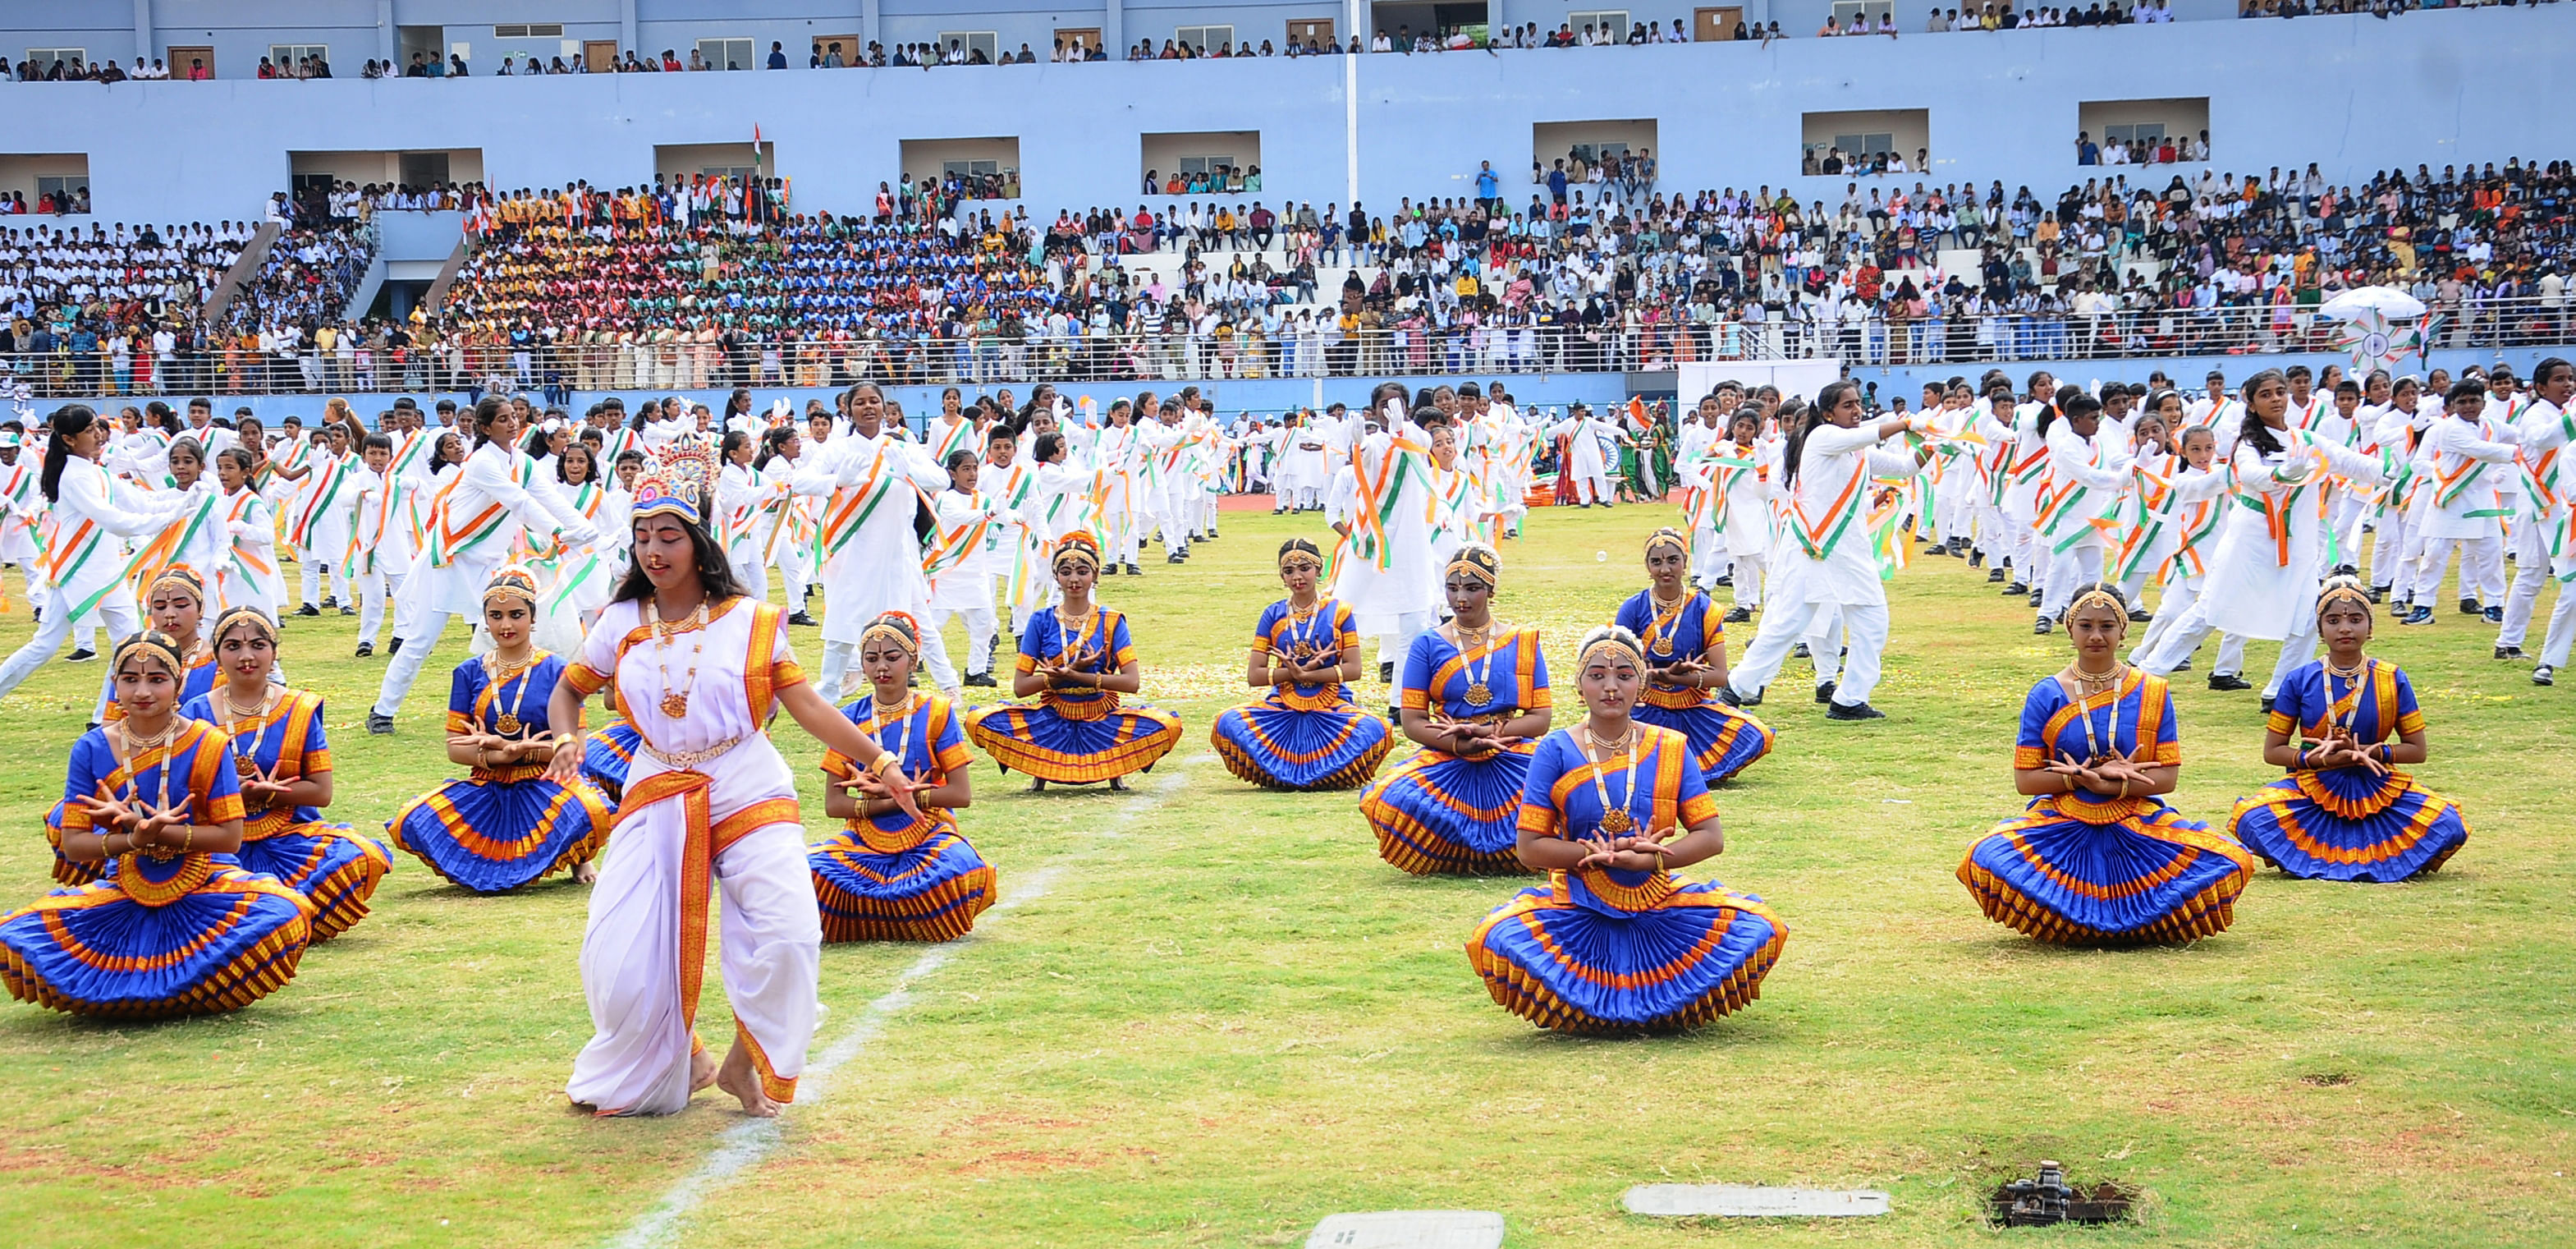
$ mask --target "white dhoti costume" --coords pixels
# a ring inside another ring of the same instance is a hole
[[[566,1094],[604,1115],[676,1113],[689,1101],[692,1054],[706,1046],[694,1030],[706,948],[711,887],[723,895],[720,973],[737,1028],[769,1099],[788,1103],[804,1067],[817,1013],[821,929],[790,768],[764,732],[776,691],[802,682],[778,607],[737,597],[722,606],[704,627],[656,640],[637,600],[607,606],[564,678],[588,695],[612,682],[644,744],[635,753],[606,864],[593,890],[579,967],[596,1033],[576,1058]],[[687,662],[697,674],[685,690],[666,688],[664,670]],[[671,694],[687,695],[675,718],[662,703]]]

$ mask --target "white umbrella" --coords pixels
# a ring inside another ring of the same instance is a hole
[[[2350,318],[2367,313],[2374,313],[2392,322],[2408,320],[2422,316],[2427,311],[2425,303],[2406,292],[2390,286],[2370,286],[2343,291],[2325,301],[2319,312],[2329,318]]]

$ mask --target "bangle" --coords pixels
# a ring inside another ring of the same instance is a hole
[[[2301,744],[2298,749],[2293,767],[2298,770],[2306,770],[2309,766],[2309,756],[2311,748],[2308,744]]]
[[[2123,778],[2118,796],[2119,800],[2125,800],[2129,798],[2132,781],[2127,778]]]
[[[868,766],[868,772],[882,777],[893,772],[899,771],[902,765],[900,760],[892,751],[882,751]]]
[[[195,825],[187,826],[183,841],[182,854],[192,853],[194,829]]]
[[[2379,745],[2380,761],[2384,764],[2393,763],[2393,747],[2388,743],[2383,742]]]

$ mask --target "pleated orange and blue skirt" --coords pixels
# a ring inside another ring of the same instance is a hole
[[[1049,703],[1000,704],[967,712],[967,735],[1006,771],[1015,771],[1050,782],[1088,783],[1112,780],[1149,769],[1178,742],[1183,727],[1176,716],[1148,704],[1103,702],[1078,705],[1084,717],[1069,716]]]
[[[588,734],[585,741],[582,771],[584,778],[613,801],[620,800],[635,754],[642,742],[640,734],[629,722],[621,717]]]
[[[64,856],[60,850],[63,833],[63,820],[66,804],[59,801],[49,809],[45,818],[46,832],[53,851],[51,877],[57,883],[66,886],[80,886],[99,880],[104,874],[101,865],[75,861]]]
[[[541,767],[523,766],[497,772],[477,769],[471,778],[450,781],[406,806],[387,826],[396,847],[414,855],[445,880],[474,892],[489,894],[512,890],[594,857],[611,832],[612,815],[602,795],[585,781],[568,787],[543,777]]]
[[[1385,719],[1361,710],[1344,698],[1329,700],[1339,705],[1302,708],[1275,690],[1263,699],[1223,710],[1212,727],[1212,744],[1229,771],[1241,780],[1267,788],[1295,791],[1321,791],[1357,788],[1367,783],[1393,745],[1393,734]]]
[[[1715,882],[1683,884],[1662,871],[1589,870],[1552,873],[1549,884],[1524,890],[1482,921],[1466,952],[1497,1004],[1545,1029],[1586,1034],[1666,1031],[1704,1024],[1752,1003],[1785,944],[1786,926],[1756,898],[1731,893]]]
[[[890,832],[871,821],[861,833],[846,829],[828,841],[808,850],[825,941],[946,941],[965,935],[998,897],[996,874],[942,813],[926,815],[911,827]]]
[[[2453,801],[2420,787],[2405,772],[2375,773],[2366,767],[2294,773],[2237,804],[2229,830],[2252,851],[2294,878],[2389,884],[2439,869],[2468,840],[2469,828]]]
[[[1520,742],[1482,758],[1464,758],[1424,747],[1378,779],[1363,794],[1359,805],[1378,839],[1381,856],[1392,865],[1415,875],[1452,874],[1493,875],[1526,873],[1515,852],[1520,802],[1535,744]]]
[[[298,892],[273,879],[243,871],[225,857],[200,853],[166,860],[130,855],[93,884],[57,891],[0,920],[0,981],[16,999],[75,1014],[137,1020],[238,1010],[287,984],[310,940],[311,905]]]
[[[2256,861],[2244,848],[2201,823],[2185,819],[2153,797],[2076,803],[2050,794],[2032,799],[2025,815],[2006,820],[1973,847],[1955,873],[1991,919],[2047,943],[2077,946],[2109,946],[2185,942],[2221,933],[2233,922],[2233,905],[2251,878]]]
[[[263,836],[247,834],[236,857],[244,870],[272,877],[303,895],[314,908],[311,924],[313,942],[325,941],[349,929],[368,914],[371,895],[392,865],[389,849],[379,840],[356,833],[349,824],[311,822],[281,823],[277,831]]]
[[[1664,706],[1652,699],[1652,691],[1632,709],[1636,721],[1683,733],[1707,785],[1713,787],[1767,755],[1774,745],[1775,733],[1755,717],[1713,699],[1677,707]]]

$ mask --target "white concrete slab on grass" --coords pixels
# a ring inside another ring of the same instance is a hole
[[[1305,1243],[1307,1249],[1499,1249],[1504,1240],[1505,1222],[1499,1213],[1472,1211],[1392,1211],[1336,1214],[1321,1220]]]
[[[1890,1211],[1890,1194],[1876,1190],[1833,1190],[1724,1184],[1707,1185],[1661,1184],[1634,1187],[1625,1194],[1624,1205],[1633,1214],[1670,1217],[1703,1216],[1808,1218],[1817,1217],[1857,1217],[1883,1215]]]

